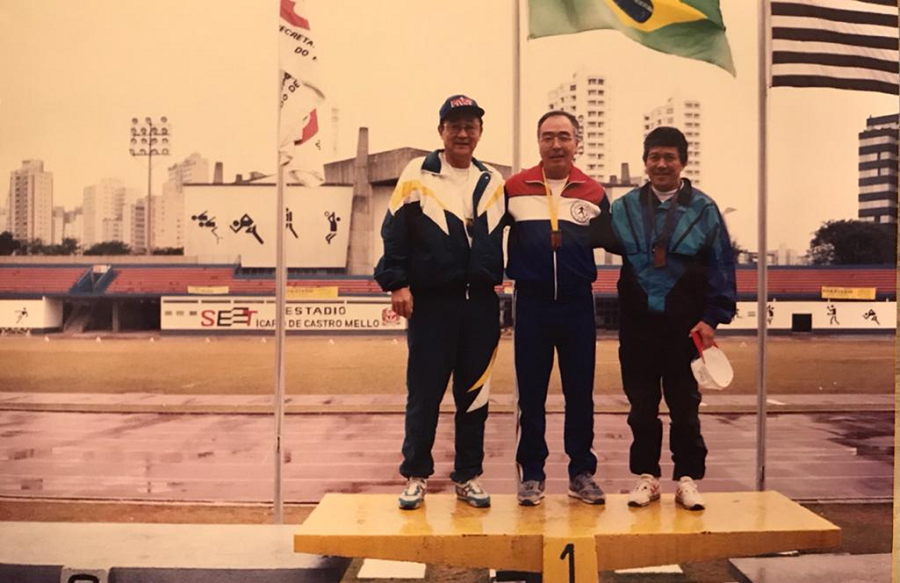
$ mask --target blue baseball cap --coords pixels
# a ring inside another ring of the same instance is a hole
[[[447,98],[440,109],[440,122],[442,122],[452,113],[459,111],[464,111],[473,113],[480,118],[484,115],[485,111],[479,106],[475,100],[462,94],[458,94]]]

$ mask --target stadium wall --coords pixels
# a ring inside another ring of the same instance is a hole
[[[6,332],[23,332],[27,331],[40,332],[61,330],[63,323],[63,301],[59,299],[43,298],[39,299],[5,300],[0,300],[0,329]]]
[[[240,266],[274,268],[276,264],[276,251],[277,219],[275,211],[276,188],[275,184],[251,184],[247,185],[185,185],[184,254],[204,257],[217,256],[240,256]],[[287,210],[285,240],[285,262],[288,267],[300,267],[308,269],[332,269],[342,272],[346,269],[353,193],[350,186],[290,187],[285,188],[285,203]]]
[[[777,333],[802,332],[831,333],[841,332],[852,333],[892,332],[896,329],[897,319],[897,306],[895,301],[773,301],[768,304],[767,319],[769,330]],[[731,324],[720,326],[721,331],[754,333],[758,327],[757,302],[738,302],[737,315]]]

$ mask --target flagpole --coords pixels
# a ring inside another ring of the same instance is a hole
[[[274,456],[275,468],[273,507],[273,524],[283,524],[283,436],[285,377],[284,351],[285,347],[285,303],[286,269],[284,257],[285,208],[284,199],[284,168],[280,140],[282,94],[284,75],[279,61],[276,68],[278,75],[278,107],[276,141],[277,145],[276,200],[276,267],[275,280],[276,342],[274,411],[275,423]]]
[[[894,490],[896,493],[900,480],[900,371],[895,367],[894,422]],[[892,582],[900,581],[900,561],[895,559],[900,556],[900,499],[896,494],[893,498],[893,539],[892,550],[894,559],[892,563]],[[896,289],[900,289],[900,220],[897,226],[898,234],[896,250],[897,256]],[[897,326],[895,332],[895,343],[900,340],[900,326]],[[900,156],[894,167],[900,177]],[[898,73],[900,73],[900,60],[898,60]]]
[[[896,491],[900,482],[900,372],[895,367],[894,423],[894,487]],[[896,494],[893,498],[893,557],[900,557],[900,499]],[[896,289],[900,289],[900,221],[898,221],[897,256]],[[900,561],[894,559],[892,569],[892,582],[900,581]],[[896,326],[895,335],[895,343],[900,340],[900,326]],[[895,168],[900,176],[900,158],[898,158]],[[897,68],[900,69],[900,61]]]
[[[757,451],[756,490],[761,491],[765,490],[766,471],[766,436],[767,390],[766,384],[768,307],[767,272],[768,259],[767,252],[767,135],[768,63],[769,55],[767,43],[768,33],[768,0],[760,0],[760,11],[758,37],[759,51],[758,76],[759,90],[758,102],[759,112],[758,241],[757,268],[758,371],[757,418]]]
[[[512,118],[512,173],[516,175],[521,169],[521,137],[520,133],[521,103],[521,60],[520,56],[521,46],[520,15],[520,0],[513,0],[513,56],[512,71],[513,75]]]
[[[273,520],[275,524],[283,524],[283,449],[282,445],[284,412],[285,378],[284,352],[285,348],[285,303],[286,269],[284,258],[284,207],[284,172],[279,151],[278,162],[276,208],[277,217],[276,254],[276,287],[275,291],[276,327],[275,402],[274,404],[275,424],[275,482]]]

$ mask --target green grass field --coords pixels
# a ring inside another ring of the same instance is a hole
[[[0,391],[11,392],[219,394],[268,394],[272,392],[275,343],[270,337],[265,344],[260,337],[196,337],[128,338],[80,339],[51,336],[48,343],[41,337],[0,337]],[[894,391],[894,337],[807,337],[770,337],[768,388],[769,394],[830,394],[837,393],[886,394]],[[351,337],[343,336],[288,337],[286,349],[286,385],[288,394],[404,394],[406,347],[404,336]],[[756,394],[757,359],[755,337],[723,337],[718,344],[729,356],[735,368],[735,381],[727,391],[732,394]],[[622,390],[617,358],[617,340],[607,336],[597,342],[596,391],[600,394],[619,394]],[[503,337],[493,373],[492,392],[509,393],[514,391],[513,346],[510,336]],[[559,392],[559,377],[555,371],[551,378],[551,392]]]

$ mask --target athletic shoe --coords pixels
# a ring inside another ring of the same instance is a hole
[[[456,494],[458,499],[464,501],[470,505],[477,508],[485,508],[490,506],[491,501],[490,496],[480,485],[474,478],[462,483],[455,483]]]
[[[660,482],[655,476],[648,474],[641,474],[636,484],[629,494],[628,499],[628,505],[632,507],[643,507],[660,498]]]
[[[400,508],[406,510],[411,510],[419,508],[423,504],[425,495],[427,488],[427,479],[418,477],[410,477],[406,487],[398,499]]]
[[[705,507],[704,501],[698,489],[696,482],[691,477],[685,476],[680,478],[676,492],[675,499],[676,503],[681,505],[688,510],[703,510]]]
[[[528,481],[520,482],[518,486],[517,499],[519,504],[523,506],[536,506],[540,504],[544,497],[545,481],[529,480]]]
[[[590,473],[583,473],[569,479],[569,485],[568,496],[577,498],[588,504],[605,504],[605,495]]]

